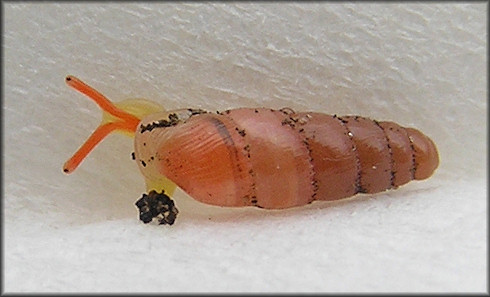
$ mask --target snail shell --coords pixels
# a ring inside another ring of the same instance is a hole
[[[295,112],[288,108],[277,110],[262,108],[239,108],[215,114],[193,108],[153,114],[146,117],[139,123],[135,136],[135,157],[141,171],[147,180],[156,182],[164,176],[171,180],[196,200],[208,204],[224,206],[254,206],[273,209],[293,207],[307,204],[315,200],[336,200],[352,196],[358,193],[375,193],[397,187],[415,179],[425,179],[432,175],[439,162],[438,152],[432,140],[416,129],[402,127],[392,122],[378,122],[364,117],[354,116],[339,117],[315,112]]]

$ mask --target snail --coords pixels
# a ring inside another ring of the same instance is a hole
[[[420,131],[412,128],[404,128],[393,122],[372,120],[366,117],[329,115],[317,112],[296,112],[289,108],[277,110],[266,108],[238,108],[215,113],[193,108],[166,111],[159,104],[143,99],[130,99],[115,103],[110,102],[107,98],[74,76],[66,76],[66,84],[90,98],[104,111],[102,123],[79,149],[63,166],[64,173],[72,173],[95,146],[114,130],[134,136],[134,151],[132,155],[145,179],[147,192],[136,202],[141,220],[146,224],[156,217],[160,224],[174,224],[178,211],[171,197],[177,186],[199,202],[213,205],[231,207],[253,206],[270,209],[281,209],[306,205],[315,200],[336,200],[353,196],[359,193],[376,193],[401,186],[412,180],[423,180],[431,176],[439,164],[439,156],[434,142]]]

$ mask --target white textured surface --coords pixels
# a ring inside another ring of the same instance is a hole
[[[379,292],[462,291],[481,292],[487,290],[486,163],[487,4],[432,4],[256,3],[208,4],[156,3],[131,4],[69,3],[62,4],[4,3],[4,197],[4,291],[9,292],[30,291],[117,292],[246,291]],[[118,134],[110,137],[70,176],[62,175],[61,166],[98,124],[100,115],[95,105],[63,84],[65,75],[74,74],[116,101],[130,97],[143,97],[164,103],[167,108],[194,107],[216,110],[242,106],[291,107],[298,110],[311,110],[340,114],[357,114],[419,128],[437,143],[442,163],[432,179],[409,184],[397,190],[335,203],[315,203],[303,208],[274,212],[257,209],[224,209],[200,205],[179,191],[176,202],[181,212],[173,227],[151,226],[139,223],[134,202],[144,190],[143,180],[129,156],[133,141]]]

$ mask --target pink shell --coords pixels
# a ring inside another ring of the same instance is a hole
[[[334,200],[349,197],[359,192],[374,193],[397,187],[413,179],[424,179],[430,176],[438,165],[438,155],[434,143],[418,130],[401,127],[391,122],[379,122],[356,116],[337,117],[320,113],[295,113],[287,108],[280,111],[264,108],[241,108],[215,114],[209,113],[189,114],[182,120],[153,129],[137,129],[135,143],[135,152],[142,172],[147,179],[156,179],[160,176],[166,176],[196,200],[209,204],[224,206],[245,206],[252,205],[265,208],[285,208],[303,205],[315,200]]]

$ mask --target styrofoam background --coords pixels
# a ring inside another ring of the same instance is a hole
[[[197,291],[274,292],[478,292],[487,291],[486,196],[487,132],[487,3],[407,3],[403,4],[303,3],[2,3],[4,14],[3,58],[4,224],[4,292],[193,292]],[[180,213],[174,226],[145,225],[138,221],[134,203],[145,190],[143,179],[131,159],[132,139],[119,135],[110,135],[70,177],[62,174],[62,165],[101,121],[96,105],[66,86],[63,78],[69,73],[77,76],[115,101],[131,97],[144,97],[161,103],[168,109],[188,107],[218,110],[243,106],[288,107],[339,114],[356,114],[418,128],[433,139],[439,148],[441,166],[430,180],[410,184],[393,191],[333,203],[317,202],[302,208],[280,211],[253,209],[225,209],[199,204],[180,191],[175,196]]]

